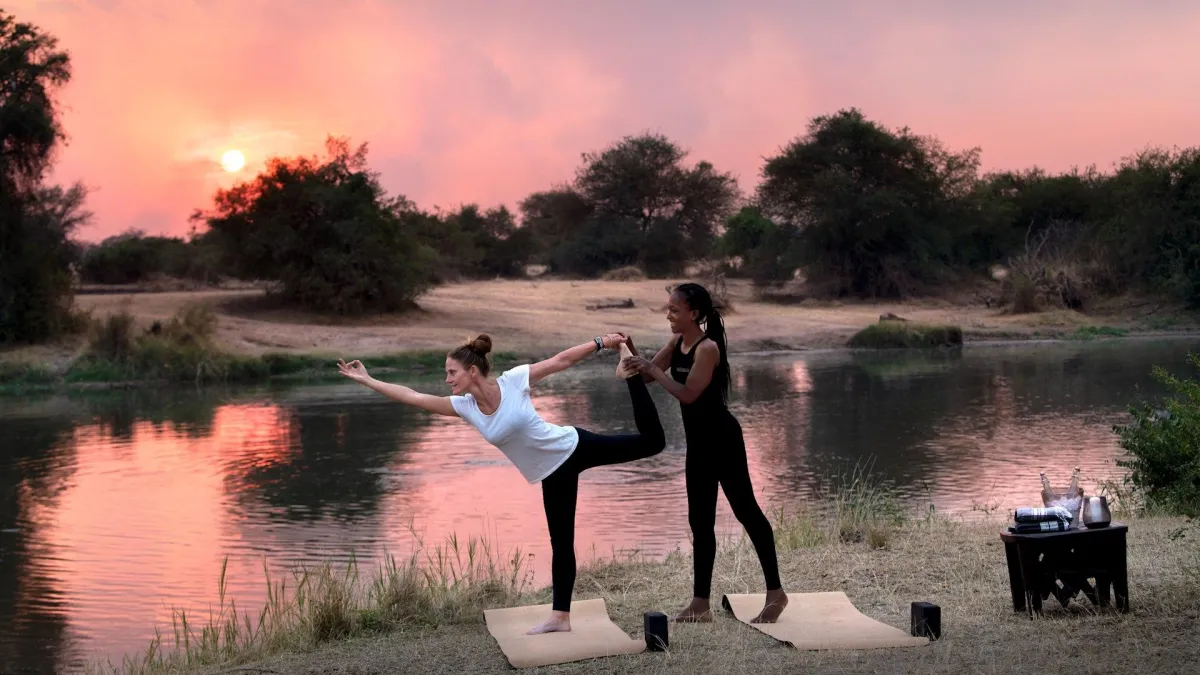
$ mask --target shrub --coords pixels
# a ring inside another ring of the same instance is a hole
[[[1169,388],[1174,393],[1159,406],[1146,403],[1128,409],[1134,419],[1127,425],[1114,425],[1113,430],[1118,436],[1126,457],[1117,461],[1117,465],[1130,471],[1123,481],[1141,495],[1146,506],[1192,517],[1200,516],[1200,383],[1194,379],[1175,377],[1157,365],[1152,371],[1155,379]],[[1200,356],[1189,354],[1187,360],[1192,366],[1200,367]]]
[[[958,326],[927,324],[905,321],[881,321],[865,328],[854,335],[849,341],[849,347],[870,348],[929,348],[959,346],[963,343],[962,329]]]
[[[227,379],[232,372],[240,373],[245,369],[238,360],[218,349],[211,341],[217,324],[215,314],[207,306],[190,306],[182,309],[164,325],[157,321],[138,335],[134,318],[126,312],[121,312],[92,323],[87,351],[68,371],[68,380],[136,380],[205,381]]]

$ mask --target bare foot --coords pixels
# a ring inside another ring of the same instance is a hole
[[[699,598],[693,598],[690,605],[673,618],[675,622],[686,623],[705,623],[713,621],[713,617],[708,600]]]
[[[633,356],[629,348],[626,344],[622,343],[619,347],[619,360],[616,369],[616,376],[620,379],[627,379],[640,373],[634,368],[630,367],[625,364],[625,360],[629,357]]]
[[[570,618],[569,612],[553,611],[551,617],[541,624],[530,629],[525,633],[529,635],[557,632],[567,632],[571,631]]]
[[[788,603],[788,598],[786,592],[782,589],[779,589],[771,591],[767,591],[764,608],[750,623],[774,623],[778,618]]]

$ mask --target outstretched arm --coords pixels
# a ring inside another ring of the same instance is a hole
[[[695,358],[686,382],[681,384],[672,378],[656,363],[641,357],[626,357],[630,364],[662,385],[665,390],[683,403],[689,404],[695,401],[708,386],[720,358],[719,348],[709,340],[697,347]]]
[[[529,382],[530,386],[550,375],[564,370],[578,363],[599,350],[595,340],[586,343],[567,349],[549,358],[530,365],[529,370]],[[624,337],[616,333],[606,335],[601,338],[603,348],[613,349],[625,341]]]
[[[382,382],[370,376],[360,361],[354,360],[349,365],[339,358],[338,365],[339,371],[346,377],[380,393],[392,399],[430,412],[447,416],[458,417],[457,413],[454,409],[449,397],[441,397],[418,392],[406,386]]]

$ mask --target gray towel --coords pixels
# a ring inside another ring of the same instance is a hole
[[[1066,521],[1058,520],[1050,520],[1052,521],[1032,522],[1025,522],[1019,523],[1014,527],[1009,528],[1010,532],[1021,534],[1031,534],[1051,532],[1062,532],[1070,530],[1070,525]]]
[[[1034,523],[1060,521],[1066,523],[1070,523],[1073,518],[1072,514],[1066,508],[1059,506],[1044,508],[1024,507],[1016,509],[1014,520],[1018,523]]]

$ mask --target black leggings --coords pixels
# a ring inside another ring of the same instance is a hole
[[[715,531],[717,489],[719,483],[735,516],[745,529],[755,548],[764,574],[767,591],[781,588],[775,543],[770,523],[756,501],[749,474],[746,450],[740,424],[731,416],[719,424],[706,423],[704,433],[691,434],[695,440],[689,439],[685,464],[689,524],[693,534],[694,597],[708,599],[709,595],[717,545]]]
[[[637,433],[629,434],[600,435],[577,427],[579,442],[571,456],[553,473],[542,481],[543,500],[552,548],[553,610],[569,612],[576,572],[576,562],[574,546],[575,520],[579,475],[586,470],[597,466],[617,464],[650,457],[661,452],[665,446],[665,434],[654,403],[641,376],[637,375],[626,380],[630,390]]]

